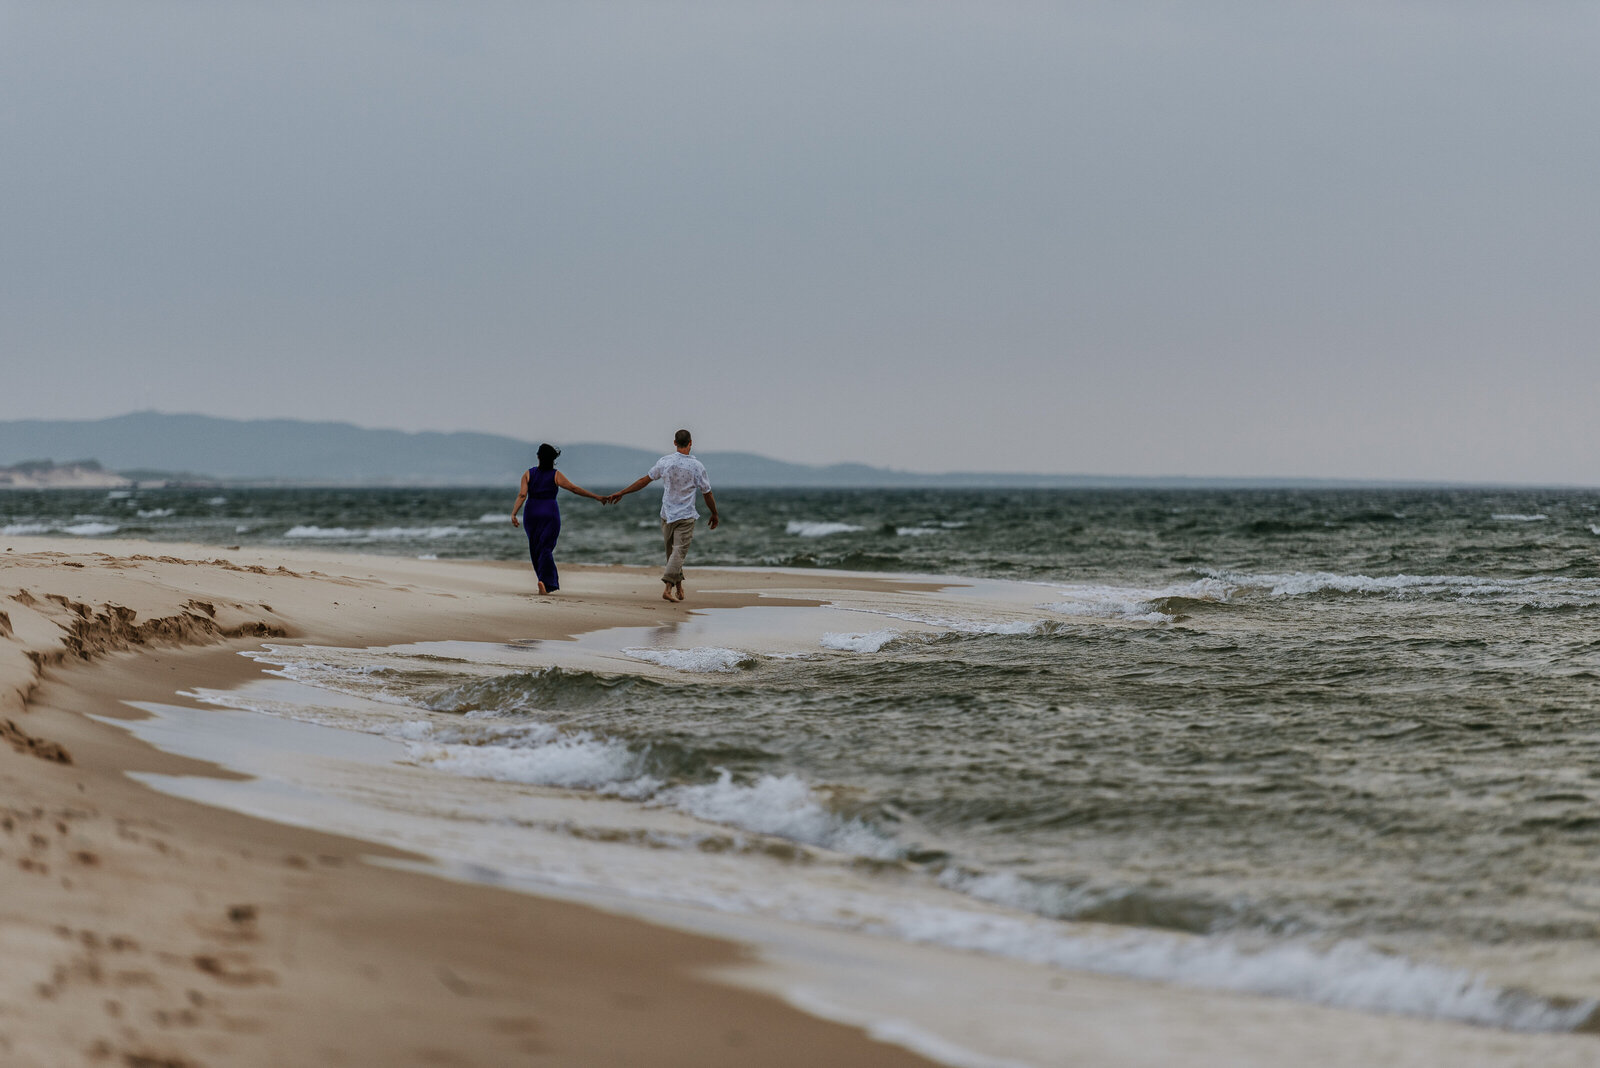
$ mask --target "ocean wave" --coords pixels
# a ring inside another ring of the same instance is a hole
[[[892,618],[936,628],[949,634],[979,636],[1042,636],[1059,632],[1061,625],[1058,621],[1043,619],[982,620],[933,614],[892,611],[882,611],[876,613]]]
[[[668,785],[657,774],[650,747],[640,747],[585,731],[566,733],[545,722],[499,724],[476,720],[451,728],[413,720],[389,732],[406,743],[413,762],[462,776],[529,785],[585,790],[645,803],[648,807],[669,808],[703,821],[867,858],[892,859],[902,854],[900,845],[860,820],[833,813],[810,785],[796,775],[763,775],[749,782],[737,782],[727,769],[719,768],[713,782]]]
[[[335,538],[345,539],[365,536],[364,532],[350,528],[336,527],[326,528],[313,525],[296,525],[286,531],[283,537],[296,539]]]
[[[872,931],[892,937],[1023,960],[1054,967],[1258,995],[1276,996],[1344,1009],[1445,1019],[1524,1031],[1572,1031],[1597,1009],[1594,1001],[1568,1003],[1500,987],[1471,972],[1385,953],[1359,942],[1344,941],[1325,949],[1294,940],[1253,947],[1228,937],[1200,937],[1134,930],[1118,935],[1084,935],[1064,932],[1047,921],[981,914],[939,906],[910,906],[869,926]]]
[[[1060,890],[1006,874],[972,875],[939,878],[941,885],[965,896],[1029,913],[1023,916],[905,899],[858,922],[867,933],[1064,969],[1288,999],[1351,1010],[1444,1019],[1524,1031],[1572,1031],[1591,1016],[1597,1003],[1565,1001],[1498,986],[1472,972],[1393,955],[1352,939],[1324,947],[1296,940],[1251,943],[1230,935],[1207,936],[1141,927],[1090,929],[1060,925],[1052,916],[1075,912],[1094,920],[1094,912],[1063,901]],[[866,858],[891,861],[905,855],[902,845],[861,820],[833,812],[816,789],[794,774],[766,775],[741,783],[723,768],[714,782],[666,786],[650,770],[647,754],[624,743],[585,732],[563,734],[545,723],[481,731],[442,731],[428,723],[411,723],[398,731],[415,763],[459,775],[529,785],[589,791],[679,812],[705,822]],[[1204,918],[1179,917],[1168,925],[1179,930],[1204,928]]]
[[[862,531],[862,526],[840,522],[812,521],[789,521],[785,529],[787,534],[810,538],[830,536],[835,534]]]
[[[430,526],[371,528],[366,535],[373,540],[389,540],[415,538],[433,539],[462,536],[471,533],[467,529],[454,525],[435,525]]]
[[[821,638],[819,644],[824,648],[835,650],[862,653],[874,653],[902,636],[899,631],[885,629],[868,632],[834,633],[825,633]]]
[[[1011,872],[973,872],[951,867],[939,873],[941,886],[989,902],[1050,918],[1173,930],[1199,935],[1213,932],[1218,926],[1235,919],[1239,910],[1230,904],[1171,891],[1131,887],[1072,886],[1027,878]]]
[[[826,568],[857,571],[905,571],[909,564],[898,555],[849,551],[835,556],[801,552],[786,556],[776,555],[763,558],[762,563],[768,566],[803,568]]]
[[[1541,513],[1526,514],[1518,513],[1494,513],[1491,518],[1497,521],[1532,522],[1543,521],[1549,518],[1547,514]]]
[[[1191,583],[1155,589],[1097,585],[1057,586],[1057,592],[1066,595],[1066,599],[1040,606],[1060,615],[1100,618],[1131,622],[1158,623],[1174,623],[1187,611],[1200,606],[1227,603],[1237,590],[1236,585],[1217,577],[1206,577]]]
[[[18,536],[63,533],[76,536],[87,537],[99,536],[114,533],[120,529],[119,525],[101,522],[81,522],[68,524],[36,522],[19,522],[0,527],[0,536]]]
[[[138,517],[142,519],[165,518],[175,515],[175,509],[169,508],[156,508],[154,509],[139,509],[136,513]]]
[[[648,804],[671,807],[699,819],[855,855],[879,859],[893,859],[902,853],[898,844],[857,819],[846,819],[826,808],[809,785],[795,775],[764,775],[749,784],[735,783],[727,770],[721,770],[717,782],[673,787],[660,791]]]
[[[622,650],[624,654],[635,659],[686,672],[731,672],[741,667],[755,663],[758,658],[751,654],[731,649],[715,647],[696,647],[688,650],[631,648]]]
[[[653,691],[661,689],[663,684],[635,675],[604,675],[587,671],[547,667],[528,672],[517,672],[470,679],[429,693],[417,703],[433,711],[457,714],[482,712],[499,715],[519,715],[544,711],[588,707],[607,701],[618,691]]]
[[[1250,574],[1216,573],[1216,578],[1243,588],[1267,590],[1273,597],[1298,597],[1323,593],[1400,594],[1407,593],[1434,594],[1451,592],[1459,594],[1480,596],[1506,593],[1550,583],[1565,584],[1565,580],[1538,576],[1518,579],[1502,579],[1462,575],[1414,575],[1400,574],[1389,576],[1348,575],[1325,572],[1299,572],[1282,574]]]
[[[894,528],[896,535],[906,537],[916,537],[946,533],[945,528],[941,527],[911,526],[902,526]]]
[[[645,773],[645,755],[614,739],[597,737],[587,732],[563,734],[550,725],[539,723],[497,728],[479,726],[473,731],[443,731],[428,724],[410,724],[402,734],[413,762],[467,777],[530,785],[590,790],[631,799],[643,799],[655,793],[662,783]]]
[[[1158,623],[1171,623],[1176,621],[1177,616],[1151,607],[1147,601],[1118,598],[1114,596],[1088,600],[1074,600],[1045,604],[1040,607],[1062,615],[1119,620],[1129,622]]]
[[[369,541],[415,539],[433,539],[460,536],[470,533],[467,529],[455,525],[435,526],[397,527],[359,529],[342,527],[322,527],[314,525],[295,525],[285,532],[284,537],[296,539],[365,540]]]

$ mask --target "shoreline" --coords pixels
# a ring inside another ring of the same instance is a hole
[[[229,686],[261,675],[261,667],[235,654],[273,635],[363,645],[440,636],[491,638],[512,628],[548,639],[638,613],[627,592],[608,605],[570,596],[556,611],[518,620],[536,597],[493,587],[523,568],[297,554],[226,552],[195,546],[97,543],[89,553],[62,539],[18,538],[0,563],[2,717],[15,725],[0,756],[6,825],[0,843],[0,948],[10,965],[0,979],[0,1059],[21,1065],[95,1061],[181,1065],[314,1063],[455,1064],[928,1064],[913,1053],[703,974],[747,959],[742,947],[565,902],[364,862],[370,856],[417,862],[427,858],[171,797],[132,780],[128,772],[239,777],[210,765],[166,754],[91,716],[135,718],[124,700],[182,701],[174,692],[197,684]],[[653,573],[613,576],[655,596]],[[395,601],[426,601],[427,616],[398,611]],[[329,586],[344,603],[304,604]],[[453,587],[426,589],[443,572]]]
[[[959,959],[984,982],[973,991],[947,985],[969,1032],[992,1032],[993,1043],[929,1050],[947,1064],[1062,1063],[1010,1052],[1031,1011],[1064,1016],[1075,1037],[1061,1058],[1081,1064],[1274,1064],[1290,1053],[1311,1064],[1588,1063],[1594,1039],[1579,1035],[1521,1034],[997,961],[899,943],[863,950],[859,936],[805,929],[793,945],[751,953],[731,922],[717,939],[689,933],[691,917],[650,923],[549,896],[452,880],[426,857],[355,839],[272,823],[164,794],[126,773],[240,775],[163,752],[92,716],[138,719],[121,701],[184,703],[178,689],[227,688],[261,676],[261,666],[235,654],[279,633],[285,642],[362,646],[421,640],[564,640],[600,628],[682,623],[694,609],[817,605],[787,572],[695,570],[683,605],[663,603],[654,569],[567,566],[574,583],[551,599],[533,596],[527,564],[432,561],[319,552],[272,553],[122,542],[15,538],[0,559],[4,700],[19,699],[18,664],[46,673],[26,704],[0,711],[28,737],[61,746],[73,763],[60,765],[7,746],[0,763],[14,833],[0,837],[0,887],[9,903],[0,917],[0,947],[21,964],[0,982],[0,1053],[21,1064],[53,1063],[64,1048],[188,1064],[285,1062],[337,1063],[338,1042],[355,1044],[344,1063],[575,1063],[929,1063],[864,1032],[915,1045],[916,1029],[883,1024],[913,1017],[918,1007],[829,1000],[797,980],[813,956],[858,954],[883,986],[911,960],[935,986],[943,964]],[[885,575],[805,575],[811,590],[907,592],[930,585]],[[697,581],[722,592],[696,594]]]

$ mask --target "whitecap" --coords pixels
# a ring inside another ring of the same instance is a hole
[[[686,672],[730,672],[745,664],[754,662],[756,658],[751,654],[731,649],[716,647],[697,647],[690,649],[656,649],[634,648],[624,649],[623,653],[629,657]]]
[[[859,653],[875,653],[891,642],[901,637],[900,631],[884,629],[870,632],[826,633],[821,637],[819,644],[824,648]]]
[[[813,521],[789,521],[786,526],[786,533],[802,537],[822,537],[842,533],[862,531],[862,526],[839,522]]]
[[[896,527],[897,536],[916,537],[944,533],[946,529],[939,527],[909,526]]]
[[[417,739],[407,743],[413,762],[468,777],[531,785],[590,790],[636,799],[650,796],[661,783],[643,773],[643,757],[618,740],[596,737],[586,732],[563,735],[547,724],[520,725],[508,728],[479,728],[476,732],[442,731],[412,721],[395,735]]]
[[[1103,598],[1086,601],[1067,601],[1048,604],[1041,606],[1060,615],[1149,623],[1171,623],[1177,620],[1175,616],[1152,609],[1144,601]]]
[[[364,535],[368,540],[432,539],[460,536],[469,533],[465,528],[452,525],[436,525],[430,526],[374,528],[367,530]]]
[[[118,525],[100,522],[85,522],[55,528],[70,535],[89,537],[99,536],[113,533],[120,529]]]
[[[52,528],[46,524],[37,522],[21,522],[0,527],[0,535],[9,536],[46,534]]]
[[[283,537],[300,539],[335,538],[353,538],[361,536],[361,532],[352,529],[339,527],[325,528],[313,525],[297,525],[286,531]]]
[[[142,519],[162,518],[174,516],[176,510],[169,508],[157,508],[155,509],[141,509],[136,512],[137,516]]]
[[[1492,579],[1476,576],[1454,575],[1414,575],[1400,574],[1388,576],[1347,575],[1327,572],[1298,572],[1283,574],[1230,574],[1221,577],[1242,587],[1267,589],[1273,597],[1290,597],[1312,595],[1325,592],[1382,594],[1455,592],[1462,595],[1503,593],[1539,582],[1539,578],[1509,579]]]
[[[1042,606],[1057,614],[1082,617],[1101,618],[1132,622],[1169,623],[1175,620],[1175,615],[1162,610],[1161,602],[1173,599],[1220,603],[1226,603],[1236,591],[1235,585],[1215,577],[1208,577],[1186,584],[1154,589],[1093,585],[1058,587],[1058,592],[1066,595],[1067,599]]]
[[[680,786],[661,791],[649,802],[653,806],[669,806],[696,818],[856,855],[886,860],[900,855],[900,847],[859,820],[846,820],[824,808],[806,782],[791,774],[779,776],[764,775],[750,784],[736,784],[727,770],[721,768],[716,783]]]
[[[1047,633],[1059,625],[1050,620],[1014,619],[1010,620],[982,620],[926,614],[899,612],[882,612],[889,617],[922,624],[950,632],[973,635],[1028,636]],[[1049,609],[1048,605],[1038,605],[1042,609]]]
[[[1512,513],[1495,513],[1491,517],[1497,521],[1507,521],[1530,522],[1548,520],[1548,515],[1541,513],[1530,514]]]

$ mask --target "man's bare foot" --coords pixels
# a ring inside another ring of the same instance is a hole
[[[662,599],[668,601],[673,601],[672,591],[673,587],[669,585],[666,585],[663,590]]]
[[[681,601],[685,599],[685,594],[682,582],[675,584],[674,589],[676,600]]]
[[[548,591],[545,584],[541,581],[537,583],[538,589],[538,593],[541,595],[546,595]]]

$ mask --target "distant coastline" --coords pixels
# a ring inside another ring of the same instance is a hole
[[[132,480],[118,473],[106,470],[97,460],[84,460],[58,464],[49,460],[31,460],[0,468],[0,489],[33,490],[59,488],[93,489],[106,488],[111,489],[128,487],[133,484]]]
[[[0,420],[0,466],[0,489],[94,488],[136,485],[390,487],[462,487],[512,484],[530,460],[537,443],[498,435],[366,429],[351,424],[280,419],[246,420],[147,411],[97,420]],[[1449,483],[1431,480],[1377,480],[1275,477],[1134,476],[1013,472],[918,473],[855,463],[814,465],[786,462],[750,452],[700,452],[718,486],[753,488],[973,489],[1316,489],[1493,487],[1503,483]],[[601,443],[563,443],[562,469],[579,482],[625,483],[647,470],[659,453],[644,449]]]

